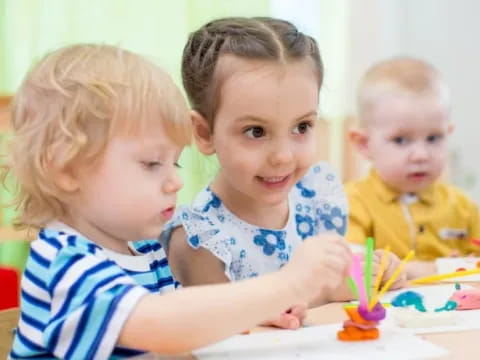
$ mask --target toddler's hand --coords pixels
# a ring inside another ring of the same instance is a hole
[[[390,252],[388,255],[384,272],[380,284],[380,288],[389,280],[399,265],[400,265],[401,261],[396,255]],[[374,285],[376,277],[379,271],[382,255],[383,257],[384,250],[375,250],[374,253],[372,271],[372,286]],[[391,290],[402,288],[407,285],[407,273],[404,269],[389,288]]]
[[[451,257],[460,257],[460,253],[459,250],[455,249],[451,251],[450,256]]]
[[[378,291],[389,280],[401,262],[399,258],[394,254],[390,252],[388,255]],[[379,274],[380,269],[381,259],[385,250],[375,250],[373,254],[372,263],[372,277],[371,284],[372,288],[374,287],[378,273]],[[402,288],[407,285],[407,273],[404,269],[389,288],[392,290]],[[358,254],[362,261],[362,272],[364,272],[365,260],[365,254]]]
[[[348,275],[348,271],[351,260],[351,252],[347,243],[339,236],[335,234],[322,234],[314,237],[305,239],[303,243],[297,248],[289,262],[282,269],[286,277],[290,282],[294,288],[301,302],[308,302],[314,299],[327,289],[333,289],[338,287]]]

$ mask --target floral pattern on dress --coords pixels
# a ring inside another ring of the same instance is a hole
[[[346,231],[347,223],[347,215],[338,207],[333,207],[325,212],[321,212],[319,217],[320,221],[322,221],[324,225],[327,230],[333,230],[340,234],[340,235],[344,235]]]
[[[267,229],[250,224],[235,216],[208,186],[198,194],[190,206],[180,207],[171,222],[166,225],[161,237],[164,244],[168,247],[170,233],[176,226],[183,226],[186,233],[188,244],[194,248],[202,247],[208,250],[225,264],[225,275],[231,280],[241,280],[278,270],[289,261],[294,250],[306,238],[325,232],[334,231],[343,235],[347,225],[347,200],[338,177],[329,164],[322,162],[312,167],[306,174],[291,190],[288,196],[289,208],[288,221],[282,229]]]
[[[307,215],[303,216],[297,213],[295,217],[297,226],[296,225],[297,232],[301,237],[303,239],[314,235],[315,227],[315,223],[313,218]]]
[[[278,231],[262,229],[259,229],[260,234],[254,236],[253,241],[254,243],[262,248],[265,255],[269,256],[273,255],[276,249],[281,250],[285,249],[285,231]]]

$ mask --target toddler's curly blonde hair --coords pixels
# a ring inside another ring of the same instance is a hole
[[[161,122],[167,136],[180,146],[189,145],[191,138],[190,120],[185,99],[167,74],[157,66],[138,55],[114,46],[90,44],[82,44],[62,48],[47,55],[29,72],[14,99],[12,109],[12,121],[14,133],[11,143],[11,150],[4,175],[12,171],[18,183],[16,202],[19,212],[18,224],[40,227],[64,214],[65,210],[62,200],[65,193],[55,184],[52,170],[78,166],[83,163],[93,163],[99,159],[110,139],[119,135],[134,136],[142,131],[148,131],[149,125]]]

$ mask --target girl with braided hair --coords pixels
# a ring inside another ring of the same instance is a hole
[[[324,244],[324,253],[318,257],[318,262],[325,262],[326,273],[317,281],[322,293],[316,304],[334,300],[345,300],[352,297],[344,282],[339,282],[333,290],[324,286],[337,259],[329,239],[342,242],[347,223],[347,201],[339,177],[326,162],[316,163],[317,138],[314,131],[317,121],[318,100],[323,78],[323,65],[316,42],[313,38],[302,33],[291,22],[270,18],[225,18],[210,22],[191,34],[184,50],[182,64],[183,83],[192,107],[191,116],[196,143],[200,151],[207,155],[216,154],[220,164],[219,172],[208,186],[198,194],[191,205],[179,209],[160,238],[169,252],[170,263],[175,276],[185,286],[242,280],[278,270],[289,261],[292,253],[306,238],[315,237]],[[307,304],[299,304],[268,323],[281,327],[297,328],[301,325]]]

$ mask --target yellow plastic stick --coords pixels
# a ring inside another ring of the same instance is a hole
[[[371,302],[375,305],[378,301],[383,295],[391,286],[400,274],[401,272],[408,262],[414,255],[414,251],[412,249],[405,257],[392,275],[391,277],[383,287],[378,295]]]
[[[439,281],[440,280],[452,278],[461,277],[469,275],[476,274],[480,273],[480,268],[476,268],[476,269],[460,271],[449,273],[439,274],[415,279],[410,282],[413,284],[421,284]]]
[[[371,310],[375,304],[375,302],[374,301],[377,295],[382,278],[385,271],[386,265],[387,260],[390,252],[390,246],[388,245],[383,252],[380,264],[379,271],[376,278],[372,295],[368,306],[368,310],[371,311]]]

